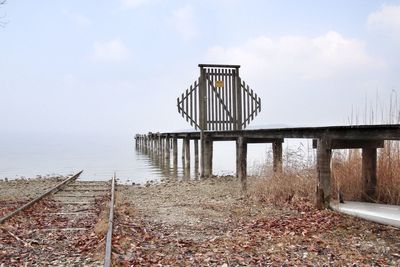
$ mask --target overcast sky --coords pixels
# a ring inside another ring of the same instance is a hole
[[[139,132],[174,130],[190,128],[177,112],[176,97],[199,76],[198,63],[229,63],[241,65],[241,76],[262,98],[263,110],[252,125],[284,124],[293,125],[329,125],[346,124],[352,111],[363,118],[365,102],[381,111],[391,95],[400,90],[400,1],[357,0],[351,1],[256,1],[222,0],[176,1],[168,0],[49,1],[9,0],[0,9],[0,16],[6,25],[0,29],[0,126],[2,132],[19,133],[41,132],[108,133],[133,134]],[[379,99],[377,108],[375,98],[378,94]]]

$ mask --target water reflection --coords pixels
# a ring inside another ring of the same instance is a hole
[[[185,157],[182,155],[185,155],[184,147],[182,145],[182,153],[180,162],[177,156],[174,157],[170,151],[165,149],[161,150],[157,149],[152,149],[148,147],[144,146],[136,146],[136,154],[137,158],[147,158],[149,167],[158,173],[164,178],[170,179],[181,180],[197,179],[199,176],[199,161],[197,156],[194,160],[194,168],[192,168],[192,164],[189,164],[185,169]]]

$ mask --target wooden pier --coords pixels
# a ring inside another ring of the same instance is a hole
[[[167,164],[169,164],[170,151],[172,147],[172,162],[176,167],[178,160],[178,139],[182,140],[182,147],[183,167],[186,171],[190,169],[190,156],[191,142],[194,146],[195,164],[199,164],[200,178],[212,176],[213,162],[213,142],[222,141],[236,141],[236,175],[241,182],[244,191],[247,187],[247,144],[256,143],[271,143],[273,150],[273,171],[282,172],[282,144],[285,139],[293,138],[300,139],[313,139],[313,146],[317,151],[316,170],[317,174],[316,189],[316,207],[321,208],[328,208],[331,200],[331,153],[333,149],[351,149],[358,148],[362,149],[363,198],[366,202],[374,199],[377,180],[377,148],[383,148],[385,140],[400,140],[400,124],[393,125],[371,125],[349,126],[309,127],[243,130],[179,132],[137,134],[135,137],[136,147],[167,158]],[[199,139],[201,143],[200,148],[204,151],[199,151]]]

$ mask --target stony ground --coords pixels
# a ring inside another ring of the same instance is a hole
[[[391,227],[379,225],[329,211],[316,211],[308,200],[300,200],[276,206],[260,203],[241,193],[239,183],[233,178],[226,177],[199,181],[170,182],[143,187],[123,186],[118,187],[117,205],[118,209],[114,234],[114,263],[120,266],[144,266],[148,265],[185,266],[296,266],[300,265],[363,266],[395,266],[400,264],[400,231]]]
[[[220,177],[199,181],[172,181],[144,186],[117,186],[116,214],[114,231],[113,258],[114,266],[292,266],[398,266],[400,262],[400,231],[391,227],[379,225],[329,211],[317,211],[308,200],[293,199],[291,203],[283,203],[276,205],[260,202],[241,192],[239,183],[233,177]],[[22,262],[29,262],[27,255],[33,260],[27,266],[44,264],[59,266],[68,261],[69,266],[96,266],[100,264],[104,251],[101,245],[104,228],[99,220],[88,220],[87,224],[93,224],[95,230],[77,239],[71,239],[71,248],[62,252],[55,248],[58,242],[66,242],[70,237],[66,234],[49,236],[54,242],[48,247],[43,246],[45,237],[37,237],[32,228],[38,226],[20,216],[7,225],[0,226],[0,266],[18,266]],[[8,207],[7,203],[22,203],[60,182],[59,179],[0,182],[0,201]],[[27,212],[33,212],[39,208],[43,210],[54,208],[51,202],[42,202],[41,206]],[[100,206],[96,216],[107,218],[107,214],[101,214]],[[37,257],[32,252],[38,253]]]
[[[4,215],[5,213],[18,207],[32,199],[42,194],[47,190],[53,187],[59,183],[67,177],[61,176],[54,176],[56,177],[51,177],[31,179],[2,180],[0,180],[0,217]]]

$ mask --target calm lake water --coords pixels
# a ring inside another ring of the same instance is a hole
[[[121,183],[143,183],[149,180],[158,180],[176,174],[180,177],[186,176],[182,169],[181,150],[181,141],[178,142],[178,169],[166,168],[166,163],[154,155],[145,154],[135,149],[133,135],[77,135],[55,134],[0,134],[0,178],[6,178],[13,179],[23,176],[28,178],[32,177],[57,174],[66,175],[84,170],[81,178],[87,180],[109,180],[115,172]],[[219,175],[235,174],[235,142],[214,142],[214,150],[213,173]],[[268,145],[259,144],[248,146],[248,162],[249,172],[257,171],[257,166],[265,160]],[[191,178],[195,176],[194,163],[194,155],[192,158]],[[191,145],[191,153],[195,149]]]

